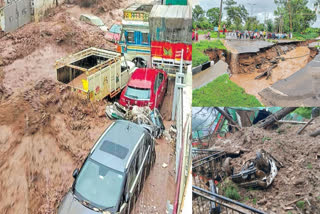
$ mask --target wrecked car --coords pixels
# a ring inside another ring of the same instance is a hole
[[[118,103],[116,102],[114,103],[106,106],[106,115],[111,119],[122,119],[129,120],[137,124],[138,124],[147,130],[152,136],[156,138],[160,138],[162,135],[165,129],[164,122],[163,124],[163,119],[158,109],[156,109],[156,108],[152,110],[151,111],[149,107],[143,107],[133,106],[131,110],[122,106]]]
[[[155,141],[148,132],[137,124],[127,121],[118,120],[109,127],[105,131],[94,146],[85,160],[80,170],[76,168],[73,173],[74,181],[71,188],[62,201],[58,209],[58,214],[93,214],[98,213],[109,214],[113,213],[122,214],[129,214],[132,209],[155,162],[156,157],[155,146]]]
[[[85,14],[81,14],[80,19],[80,21],[82,21],[90,25],[96,26],[99,27],[102,31],[107,32],[108,30],[108,28],[99,17],[93,15]]]
[[[262,150],[257,151],[256,156],[256,157],[257,158],[246,161],[241,170],[239,173],[231,175],[232,181],[238,184],[239,186],[248,188],[249,187],[255,188],[257,187],[264,188],[264,189],[269,187],[275,178],[277,174],[278,171],[277,162],[270,154],[262,149]]]

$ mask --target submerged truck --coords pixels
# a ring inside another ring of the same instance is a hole
[[[106,96],[111,98],[117,95],[126,85],[129,79],[131,73],[135,69],[133,65],[128,65],[120,53],[112,51],[94,48],[92,47],[56,61],[57,80],[67,85],[81,97],[92,101],[104,99]]]

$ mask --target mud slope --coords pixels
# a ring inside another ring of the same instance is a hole
[[[320,136],[313,138],[308,135],[314,131],[320,129],[320,118],[318,118],[313,125],[308,126],[304,132],[300,135],[295,134],[303,126],[297,125],[285,124],[274,130],[265,130],[253,127],[245,128],[243,132],[238,132],[234,134],[227,140],[218,140],[215,143],[215,148],[225,149],[227,151],[237,151],[242,150],[246,152],[238,158],[232,159],[231,163],[235,168],[236,171],[240,171],[242,164],[247,160],[256,157],[256,150],[263,149],[272,154],[275,158],[283,163],[284,167],[280,169],[272,185],[266,190],[253,190],[240,188],[240,195],[249,199],[243,202],[271,213],[288,213],[290,210],[292,214],[299,213],[295,207],[295,203],[287,204],[300,198],[305,201],[305,210],[301,211],[304,213],[319,213],[320,205],[319,195],[320,191]]]
[[[69,92],[65,87],[50,80],[42,80],[36,83],[35,87],[17,96],[12,97],[9,101],[5,102],[0,105],[0,142],[1,146],[0,155],[0,186],[1,190],[0,197],[0,207],[1,213],[54,213],[59,201],[70,186],[72,181],[72,171],[81,164],[93,144],[110,122],[103,117],[98,116],[99,114],[103,116],[103,105],[97,103],[93,105],[88,102],[79,99]]]

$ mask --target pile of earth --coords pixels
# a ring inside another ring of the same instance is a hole
[[[9,100],[0,104],[0,185],[1,190],[0,197],[1,202],[0,207],[1,212],[6,214],[21,213],[55,213],[59,202],[63,196],[69,189],[73,181],[72,172],[75,168],[80,166],[95,142],[104,130],[111,122],[104,117],[104,102],[97,102],[93,104],[88,101],[80,99],[66,87],[51,80],[44,79],[37,82],[34,87],[21,94],[12,96]]]
[[[320,136],[310,138],[309,134],[320,129],[320,118],[316,118],[313,125],[308,126],[301,135],[297,135],[297,131],[304,125],[283,124],[274,129],[266,130],[255,127],[249,127],[235,133],[227,139],[218,139],[212,148],[232,153],[243,152],[241,157],[231,159],[231,164],[234,168],[235,172],[239,172],[243,164],[248,160],[256,158],[256,153],[259,149],[263,149],[272,155],[274,158],[282,163],[284,167],[279,169],[278,173],[270,187],[264,190],[259,190],[240,188],[238,189],[244,203],[248,204],[270,213],[297,213],[301,212],[306,213],[317,213],[320,209],[320,140]],[[303,209],[297,210],[296,205],[297,201],[302,201]]]

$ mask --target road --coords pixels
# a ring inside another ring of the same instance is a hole
[[[277,82],[271,86],[263,90],[259,93],[265,105],[284,106],[293,106],[291,105],[300,106],[320,106],[320,98],[316,98],[315,96],[313,87],[320,84],[319,81],[314,78],[314,72],[320,73],[319,66],[320,68],[320,57],[318,54],[309,64],[295,73],[289,77],[285,79],[281,80]]]

